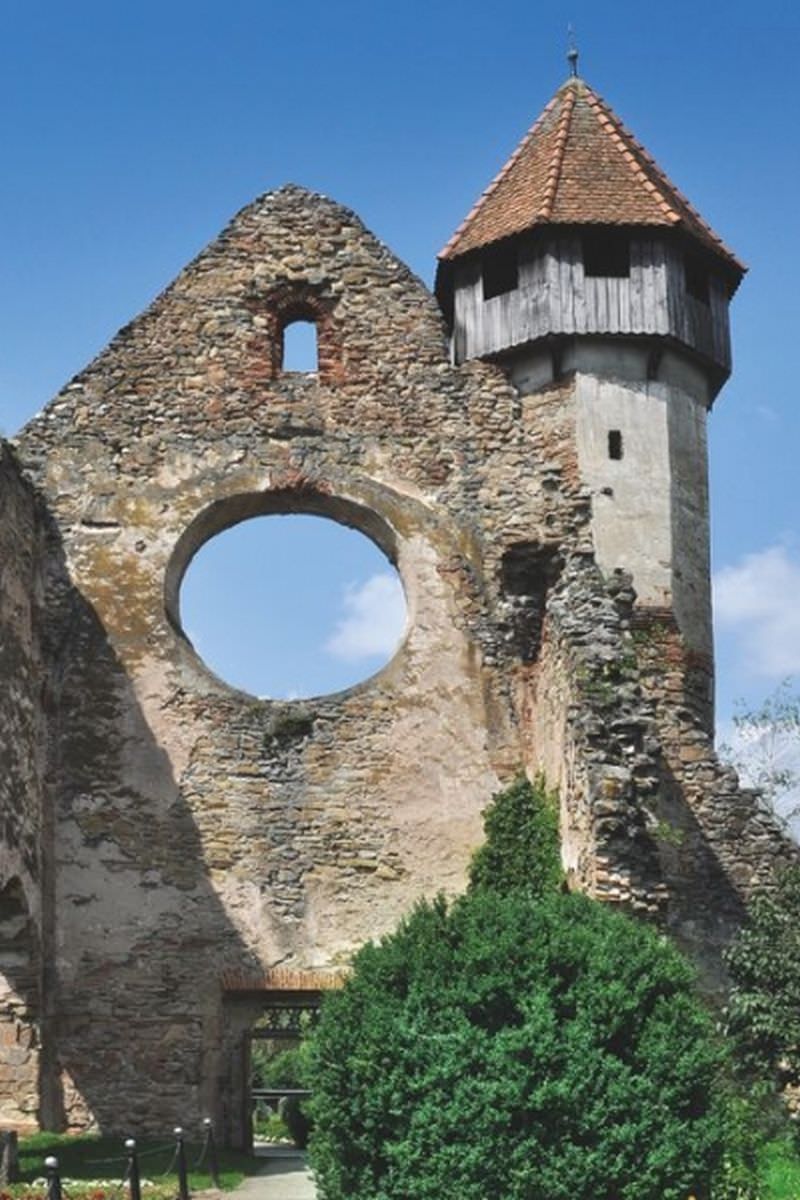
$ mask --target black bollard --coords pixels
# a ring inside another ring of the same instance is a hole
[[[209,1172],[213,1183],[216,1188],[220,1187],[219,1178],[219,1163],[212,1120],[207,1117],[203,1122],[206,1133],[206,1139],[209,1164]]]
[[[0,1187],[17,1182],[19,1173],[18,1166],[18,1136],[15,1131],[5,1130],[0,1130]]]
[[[189,1193],[186,1154],[182,1127],[176,1127],[174,1131],[177,1141],[176,1152],[176,1156],[178,1176],[178,1200],[189,1200]]]
[[[126,1173],[129,1189],[130,1200],[141,1200],[141,1179],[135,1140],[130,1138],[125,1141],[125,1147],[128,1156],[127,1169]]]
[[[47,1179],[47,1196],[48,1200],[62,1200],[62,1191],[58,1159],[54,1156],[48,1156],[44,1162]]]

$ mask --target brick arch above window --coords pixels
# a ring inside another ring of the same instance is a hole
[[[269,341],[270,374],[273,379],[279,377],[283,370],[284,346],[284,332],[287,326],[299,320],[314,323],[317,337],[317,374],[321,383],[340,382],[344,378],[341,341],[333,314],[336,301],[308,283],[288,283],[274,288],[262,302],[268,321],[266,334]]]

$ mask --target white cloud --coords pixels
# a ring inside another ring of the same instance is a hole
[[[716,573],[714,581],[715,620],[720,630],[728,630],[739,636],[747,669],[763,677],[778,679],[800,673],[800,565],[790,558],[785,547],[777,545],[745,557],[737,565],[725,567]]]
[[[796,728],[768,719],[759,719],[758,713],[751,720],[721,721],[717,728],[717,744],[722,758],[735,766],[743,784],[760,790],[780,818],[784,821],[796,840],[800,840],[800,745]]]
[[[402,587],[397,577],[385,571],[371,576],[362,584],[348,586],[342,599],[343,614],[339,619],[331,636],[324,644],[325,651],[335,657],[347,661],[355,661],[376,656],[387,657],[392,654],[404,632],[406,620],[406,609]]]

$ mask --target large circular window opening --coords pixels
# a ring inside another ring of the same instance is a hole
[[[406,606],[399,575],[372,539],[336,521],[316,515],[296,514],[256,516],[230,527],[204,543],[191,560],[179,591],[181,624],[195,650],[214,673],[230,685],[260,697],[291,700],[337,692],[369,678],[392,658],[406,629]]]

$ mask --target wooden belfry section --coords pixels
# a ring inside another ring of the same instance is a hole
[[[714,756],[706,415],[730,368],[727,306],[744,270],[595,92],[576,76],[567,81],[442,253],[435,297],[346,207],[292,184],[257,198],[22,431],[14,447],[0,441],[0,899],[6,897],[0,961],[0,1124],[158,1133],[211,1116],[225,1141],[245,1146],[250,1135],[249,1064],[254,1029],[294,1036],[364,943],[390,932],[421,897],[462,892],[489,798],[523,771],[559,791],[562,860],[570,886],[660,923],[693,955],[710,987],[720,986],[721,953],[752,890],[795,854],[761,804]],[[409,610],[407,634],[389,665],[358,688],[297,703],[247,695],[227,686],[203,664],[181,622],[180,587],[188,563],[205,542],[243,519],[298,511],[328,517],[368,535],[400,572]],[[313,320],[318,334],[318,371],[283,370],[283,330],[294,320]]]
[[[572,78],[561,88],[441,253],[437,293],[452,313],[455,361],[506,351],[540,338],[561,338],[571,335],[653,335],[677,340],[707,360],[718,388],[731,370],[727,304],[745,270],[599,96],[582,79]]]

